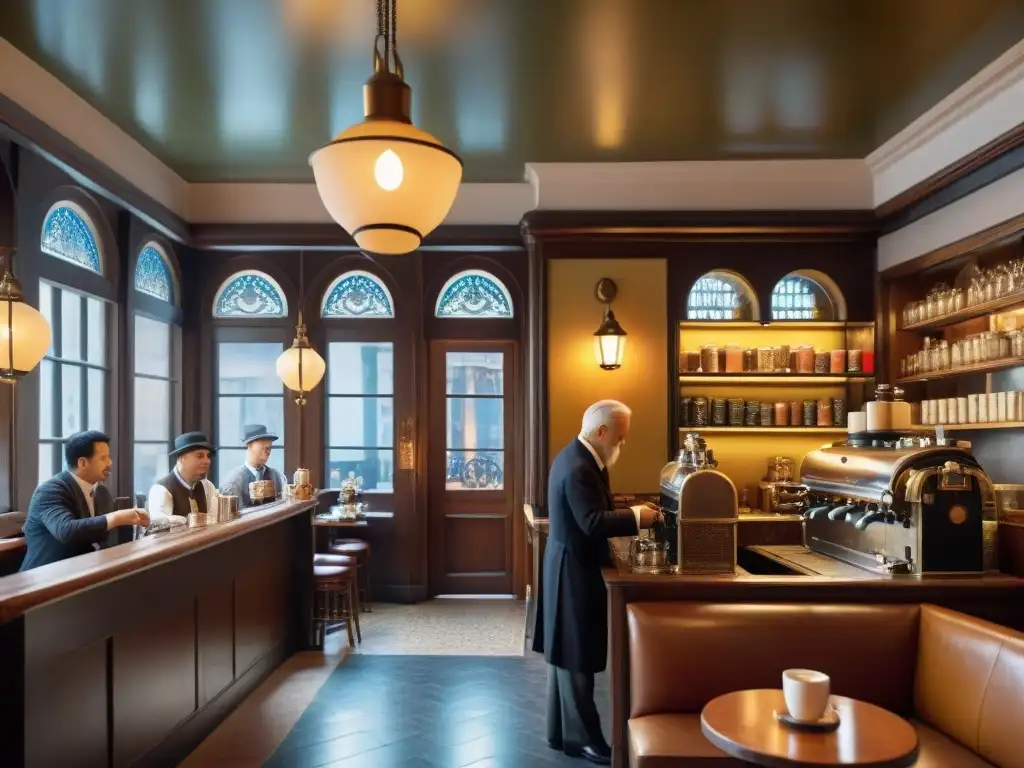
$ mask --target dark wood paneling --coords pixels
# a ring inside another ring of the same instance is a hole
[[[196,616],[195,599],[178,597],[171,594],[161,598],[162,610],[146,620],[134,623],[130,628],[113,636],[112,643],[113,767],[118,768],[131,765],[160,743],[168,733],[196,709]]]
[[[25,765],[42,768],[65,765],[108,766],[108,639],[99,638],[64,653],[38,660],[25,670],[24,741]],[[17,660],[5,658],[4,665],[17,664]],[[17,706],[16,702],[5,701],[5,708]]]
[[[336,224],[196,224],[191,227],[191,245],[198,249],[250,252],[304,249],[311,250],[347,251],[356,254],[361,253],[351,236]],[[455,247],[467,247],[480,252],[509,249],[518,251],[522,246],[518,225],[441,225],[427,236],[421,249],[443,249]]]
[[[289,588],[291,571],[291,553],[265,540],[272,532],[264,530],[256,534],[245,544],[252,552],[239,554],[251,561],[253,557],[261,557],[264,561],[259,571],[248,573],[244,579],[235,579],[234,586],[235,642],[235,675],[241,675],[286,637],[290,628]]]
[[[233,581],[226,581],[212,585],[197,597],[197,634],[198,672],[197,676],[198,706],[202,708],[208,704],[235,679],[234,658],[234,633],[235,621]]]

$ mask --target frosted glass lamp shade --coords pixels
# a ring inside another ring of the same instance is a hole
[[[276,360],[276,372],[278,377],[289,390],[300,392],[308,392],[317,386],[324,376],[326,371],[326,364],[324,360],[314,349],[307,347],[292,346],[284,351]],[[300,354],[302,366],[300,387],[299,365]]]
[[[48,322],[38,310],[22,301],[13,301],[0,299],[0,376],[18,378],[33,370],[40,362],[50,347],[51,341],[51,331]]]
[[[339,225],[351,234],[360,248],[374,254],[397,255],[414,251],[426,236],[442,223],[453,205],[462,179],[462,163],[458,156],[446,148],[433,136],[409,123],[387,119],[369,119],[342,132],[333,141],[312,154],[310,160],[319,194],[328,212]]]

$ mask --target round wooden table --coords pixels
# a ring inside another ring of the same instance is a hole
[[[902,768],[913,765],[918,755],[918,738],[913,728],[906,720],[877,706],[858,700],[832,695],[832,704],[839,711],[840,725],[836,730],[828,733],[799,731],[778,723],[774,711],[787,712],[782,690],[749,690],[730,693],[712,700],[704,707],[701,717],[702,732],[711,743],[732,757],[769,768],[853,766],[860,768]]]

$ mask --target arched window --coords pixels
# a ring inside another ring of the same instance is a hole
[[[687,301],[687,320],[754,320],[757,314],[756,300],[753,290],[740,275],[726,271],[714,271],[706,274],[696,281],[690,291]]]
[[[267,274],[253,270],[245,270],[230,276],[221,286],[215,296],[213,312],[216,318],[276,317],[281,318],[286,317],[288,313],[287,301],[281,287]]]
[[[513,305],[510,293],[503,283],[492,274],[479,270],[466,270],[451,277],[444,285],[439,293],[435,308],[435,316],[441,318],[513,318]]]
[[[812,272],[814,278],[802,272],[794,272],[782,278],[773,289],[771,299],[771,312],[772,320],[837,320],[845,316],[845,308],[840,300],[837,287],[823,274]],[[836,291],[835,296],[830,292],[829,287]]]
[[[102,273],[100,253],[96,231],[87,214],[79,207],[68,200],[53,205],[45,217],[41,237],[41,248],[43,252],[99,274]]]
[[[344,272],[330,286],[324,294],[321,311],[323,317],[367,318],[373,317],[394,318],[394,304],[390,293],[384,283],[371,273],[358,270]]]
[[[155,243],[148,243],[141,250],[137,259],[134,280],[135,289],[143,293],[169,303],[173,303],[172,278],[165,254],[160,246]]]

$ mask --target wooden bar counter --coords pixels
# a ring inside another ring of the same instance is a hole
[[[204,528],[175,530],[0,579],[0,688],[7,712],[0,722],[2,764],[44,768],[55,766],[176,766],[249,693],[291,653],[308,646],[312,569],[311,511],[317,502],[284,501],[245,511],[241,519]]]
[[[630,675],[628,633],[626,605],[636,602],[778,603],[816,603],[824,605],[840,603],[882,604],[889,603],[933,603],[1024,631],[1024,579],[999,574],[980,576],[944,577],[879,576],[827,559],[834,565],[826,571],[831,575],[754,575],[740,568],[736,575],[711,576],[663,575],[638,575],[630,572],[624,549],[629,544],[626,539],[611,541],[612,555],[617,567],[604,570],[609,602],[609,679],[612,702],[612,765],[623,768],[627,765],[627,724],[630,706]],[[807,560],[795,554],[802,547],[790,546],[751,547],[781,564],[787,563],[798,568]],[[710,658],[708,663],[725,663]]]

